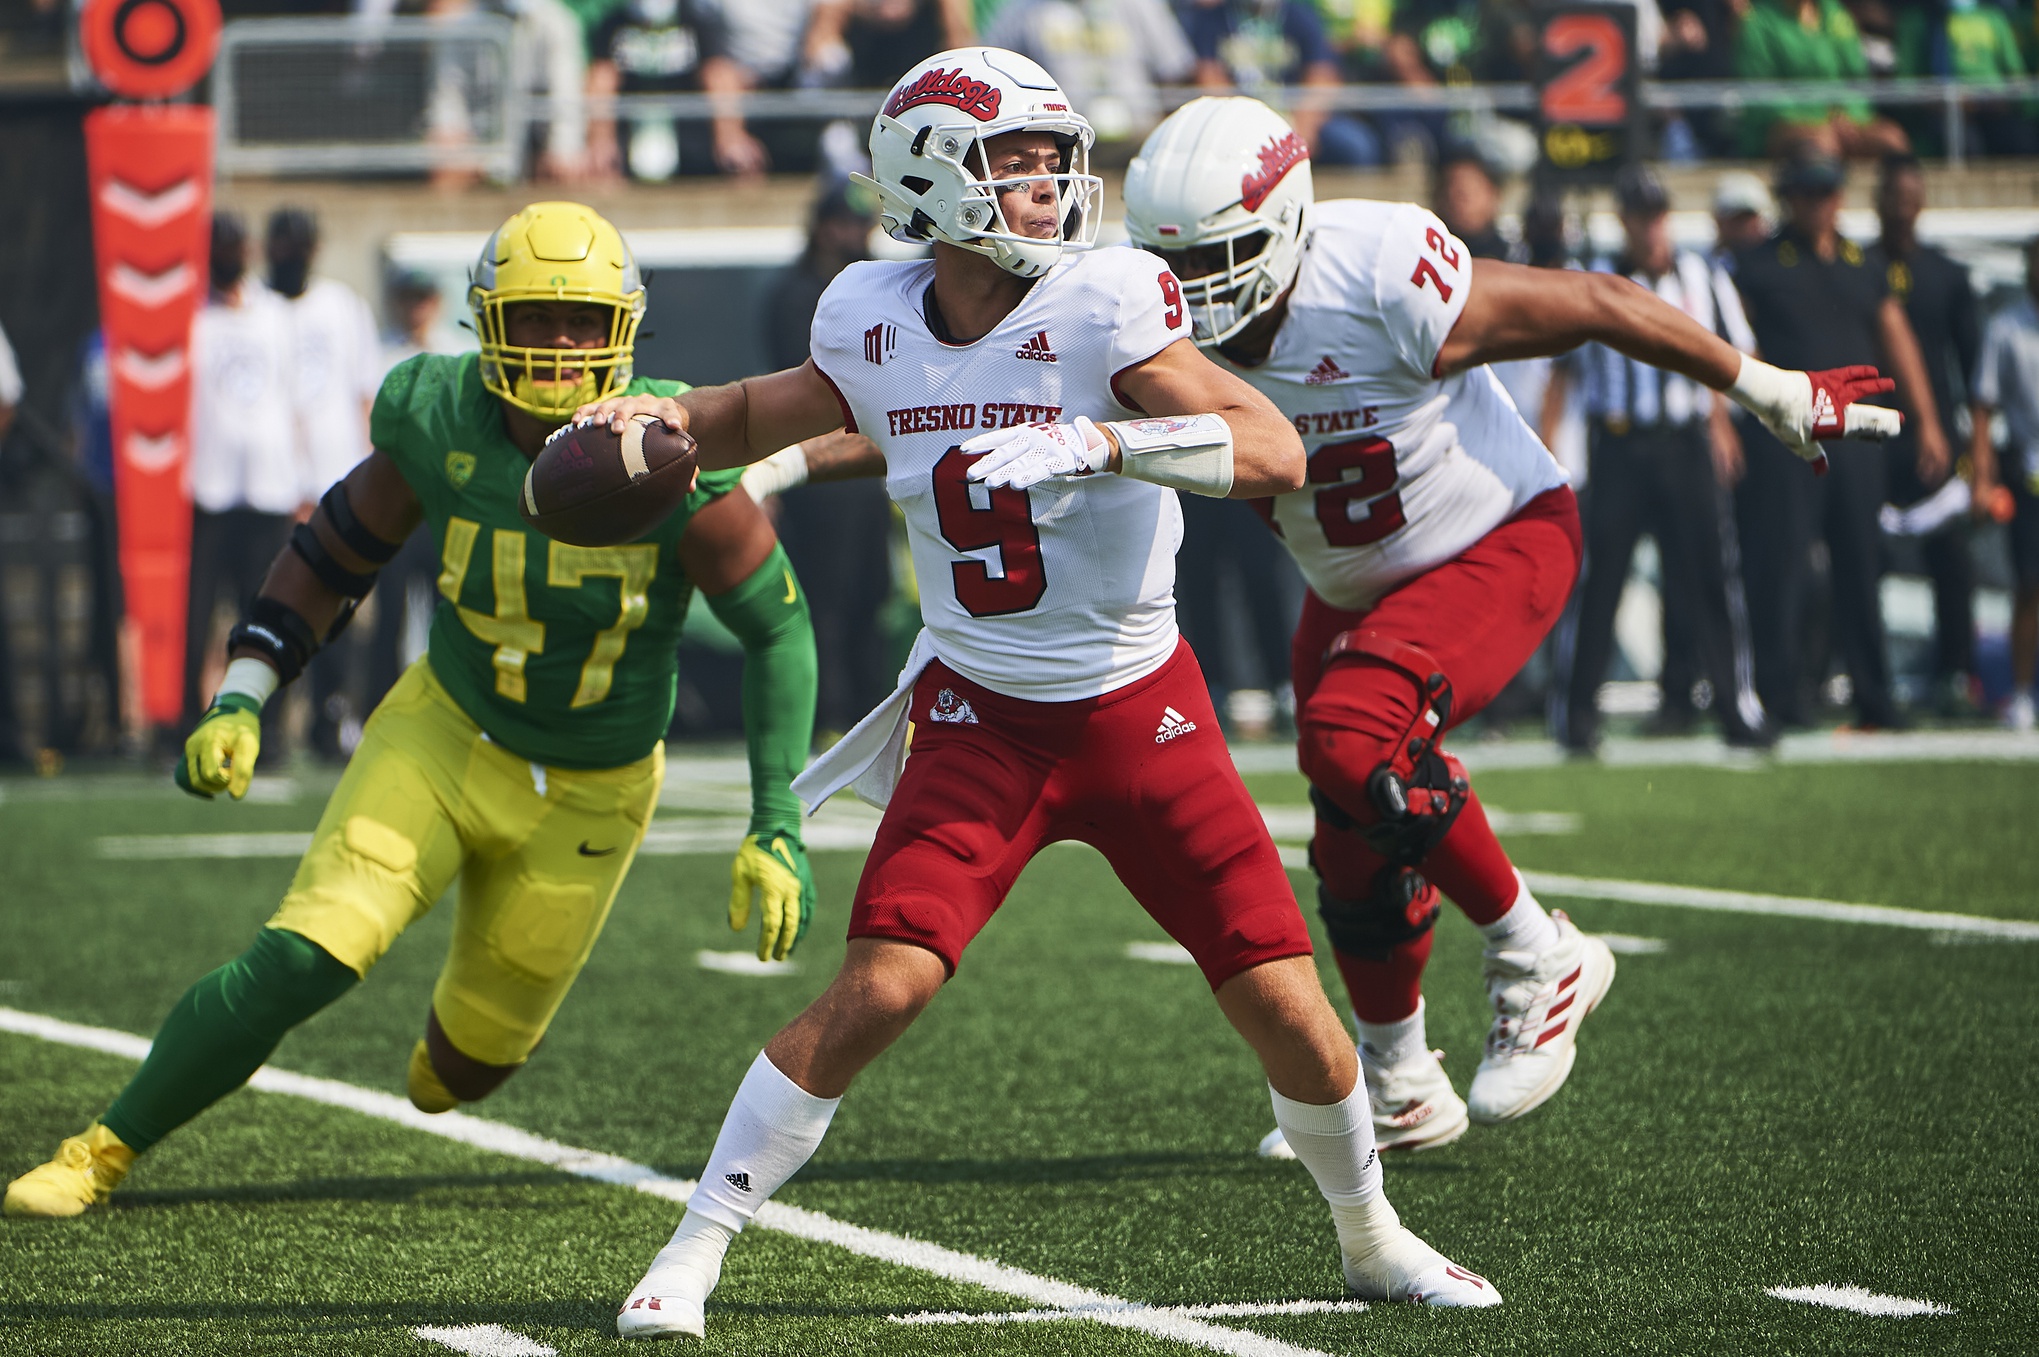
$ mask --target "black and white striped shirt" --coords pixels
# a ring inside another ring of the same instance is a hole
[[[1707,418],[1714,394],[1698,381],[1633,360],[1602,344],[1593,343],[1580,350],[1588,417],[1616,430],[1687,425]],[[1694,251],[1677,250],[1671,270],[1655,280],[1639,270],[1627,276],[1746,353],[1754,350],[1755,340],[1734,285],[1727,273]],[[1600,260],[1593,265],[1594,271],[1615,272],[1614,261]]]

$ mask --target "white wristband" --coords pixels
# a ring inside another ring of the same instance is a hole
[[[230,660],[214,699],[230,693],[252,698],[259,706],[265,704],[281,685],[278,672],[265,661],[247,656]]]
[[[806,483],[809,475],[804,444],[797,443],[748,466],[742,477],[742,485],[755,501],[762,502],[765,498]]]
[[[1121,451],[1121,475],[1220,499],[1230,494],[1234,481],[1234,437],[1228,422],[1215,413],[1117,421],[1101,426],[1111,431]]]

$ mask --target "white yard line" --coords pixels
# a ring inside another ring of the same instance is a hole
[[[460,1326],[417,1326],[411,1331],[419,1338],[474,1357],[556,1357],[557,1349],[492,1323]]]
[[[1799,764],[1947,762],[2039,762],[2039,735],[1987,730],[1866,733],[1833,730],[1786,735],[1768,756],[1727,747],[1714,738],[1646,739],[1633,738],[1607,739],[1598,749],[1598,762],[1611,767],[1697,767],[1760,768],[1768,763]],[[1451,749],[1471,770],[1557,767],[1575,760],[1564,748],[1548,740],[1463,741]],[[1233,758],[1242,773],[1296,772],[1296,755],[1293,745],[1269,743],[1234,747]]]
[[[854,1253],[1060,1311],[1083,1311],[1082,1318],[1238,1357],[1328,1357],[1321,1352],[1248,1331],[1234,1329],[1035,1274],[957,1250],[840,1221],[820,1213],[769,1201],[754,1221],[758,1227],[840,1247]],[[512,1127],[458,1112],[428,1115],[396,1096],[335,1081],[263,1067],[250,1079],[249,1086],[367,1115],[488,1152],[541,1164],[578,1177],[625,1187],[682,1205],[697,1184],[663,1175],[648,1166],[605,1153],[570,1146]],[[146,1057],[150,1042],[141,1036],[0,1007],[0,1030],[136,1060]]]
[[[1522,876],[1536,892],[1577,898],[1761,915],[1816,919],[1831,922],[1888,926],[1944,933],[1973,934],[2002,940],[2039,941],[2039,923],[1818,899],[1525,871]]]
[[[1201,1318],[1241,1318],[1261,1316],[1364,1312],[1368,1303],[1355,1300],[1338,1301],[1302,1300],[1266,1303],[1232,1303],[1164,1307],[1132,1306],[1133,1311]],[[974,1325],[1063,1321],[1096,1317],[1088,1308],[1071,1309],[1042,1309],[1007,1312],[925,1312],[887,1316],[890,1321],[904,1325]]]
[[[1125,955],[1130,959],[1153,963],[1177,965],[1196,965],[1195,958],[1187,949],[1172,941],[1157,942],[1134,942],[1126,944]]]
[[[1595,933],[1597,937],[1615,953],[1634,955],[1661,954],[1669,948],[1667,942],[1662,939],[1636,936],[1616,933]]]
[[[722,973],[758,977],[778,977],[799,974],[799,964],[789,960],[760,960],[753,952],[700,950],[696,954],[697,965],[702,969]]]
[[[1926,1315],[1951,1315],[1957,1312],[1953,1308],[1933,1302],[1874,1293],[1857,1286],[1819,1284],[1805,1287],[1771,1287],[1765,1293],[1775,1298],[1880,1317],[1908,1317]]]
[[[1908,928],[1957,939],[2039,941],[2039,922],[2014,920],[1810,898],[1540,872],[1523,873],[1533,890],[1574,898]],[[267,833],[101,836],[95,843],[99,858],[124,860],[238,859],[300,856],[309,844],[310,834],[296,832]],[[731,852],[739,845],[747,822],[741,819],[655,822],[641,851],[649,856]],[[871,843],[871,827],[857,822],[830,824],[810,822],[807,832],[810,849],[864,849]],[[1301,847],[1281,846],[1278,851],[1285,867],[1300,871],[1308,868],[1307,852]],[[1271,822],[1281,817],[1284,831],[1291,808],[1277,807],[1267,813]],[[1547,829],[1534,832],[1571,832]]]

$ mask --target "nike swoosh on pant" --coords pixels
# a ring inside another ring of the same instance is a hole
[[[585,857],[601,857],[609,855],[617,851],[615,846],[599,849],[595,849],[591,847],[588,841],[582,841],[578,848],[579,854]]]

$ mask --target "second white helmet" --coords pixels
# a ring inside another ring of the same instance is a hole
[[[1176,111],[1154,130],[1129,168],[1125,183],[1126,225],[1133,242],[1161,254],[1176,271],[1191,312],[1196,342],[1205,346],[1220,344],[1236,335],[1288,290],[1300,266],[1305,219],[1314,199],[1307,147],[1286,121],[1259,100],[1234,96],[1197,98]]]
[[[974,47],[941,52],[914,66],[895,86],[873,124],[869,144],[873,174],[851,176],[878,192],[882,225],[893,238],[904,241],[938,240],[988,257],[1009,272],[1028,279],[1046,273],[1067,248],[1086,249],[1095,242],[1101,215],[1102,183],[1087,170],[1094,133],[1047,71],[1031,59],[1002,48]],[[1041,131],[1054,137],[1063,152],[1055,183],[1062,229],[1060,239],[1037,239],[1009,230],[999,210],[999,182],[992,179],[985,142],[1014,131]]]

